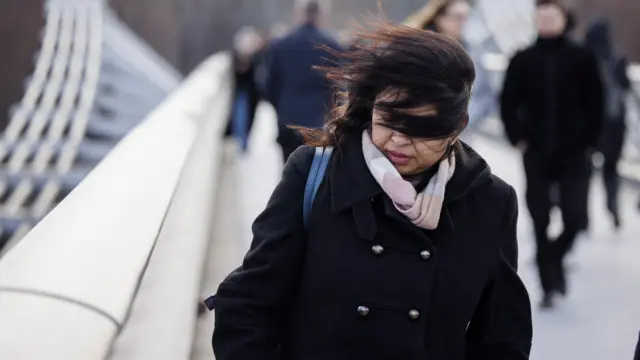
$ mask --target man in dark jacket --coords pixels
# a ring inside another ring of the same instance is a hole
[[[302,20],[302,25],[280,40],[273,44],[270,53],[270,65],[266,87],[266,96],[276,110],[278,117],[278,142],[282,148],[284,162],[294,150],[302,144],[302,139],[292,130],[286,126],[295,125],[316,128],[321,127],[330,105],[332,96],[331,85],[313,66],[330,66],[335,57],[321,46],[338,51],[339,47],[338,43],[319,29],[323,14],[326,10],[327,2],[318,0],[305,0],[296,2],[296,9]]]
[[[578,232],[588,221],[587,208],[591,166],[591,152],[595,148],[603,118],[603,87],[595,56],[586,49],[570,42],[566,37],[567,11],[561,4],[551,0],[540,0],[537,7],[536,21],[539,37],[535,44],[515,55],[508,68],[501,100],[502,119],[510,142],[524,151],[524,162],[527,184],[527,202],[533,222],[537,244],[537,261],[544,295],[542,307],[551,307],[554,293],[566,294],[566,283],[562,262],[565,255],[570,250]],[[562,234],[552,243],[547,234],[551,210],[550,190],[555,185],[559,187],[561,209],[564,226]]]

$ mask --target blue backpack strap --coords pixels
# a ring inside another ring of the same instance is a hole
[[[305,229],[308,229],[311,211],[317,191],[324,177],[332,152],[332,147],[316,147],[313,161],[310,169],[305,188],[303,207],[303,221]]]

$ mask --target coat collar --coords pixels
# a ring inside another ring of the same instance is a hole
[[[336,213],[351,207],[355,204],[364,200],[369,200],[382,193],[382,189],[370,172],[366,164],[362,150],[361,140],[361,136],[350,134],[344,140],[334,154],[334,159],[331,164],[330,183],[332,212]]]
[[[370,172],[366,164],[362,150],[361,138],[360,134],[348,134],[334,153],[334,158],[331,164],[329,182],[331,197],[332,212],[337,213],[366,200],[369,201],[384,192]],[[491,170],[483,158],[467,145],[463,144],[465,154],[456,154],[456,171],[447,186],[439,227],[447,227],[454,228],[454,223],[449,211],[452,203],[462,198],[483,184],[491,179]],[[389,203],[386,207],[387,214],[402,216],[399,212],[393,210]]]

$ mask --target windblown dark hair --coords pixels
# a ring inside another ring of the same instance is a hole
[[[320,68],[336,86],[335,104],[322,130],[296,127],[310,146],[339,146],[347,134],[360,133],[371,125],[374,105],[378,113],[384,114],[385,126],[413,137],[440,139],[459,135],[468,124],[468,109],[472,85],[475,79],[475,68],[469,55],[457,41],[442,34],[384,22],[377,24],[373,30],[360,29],[360,40],[350,52],[335,54],[343,60],[335,66]],[[432,105],[437,112],[432,116],[412,116],[405,110]],[[381,93],[385,94],[385,102],[375,100]],[[397,94],[390,98],[388,93]]]

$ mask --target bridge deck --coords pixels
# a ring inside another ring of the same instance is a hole
[[[570,296],[552,311],[540,312],[536,306],[540,296],[534,260],[534,241],[530,228],[530,220],[524,201],[524,181],[519,154],[505,145],[476,136],[475,147],[487,160],[495,173],[517,188],[521,205],[519,227],[520,253],[520,272],[531,294],[534,307],[534,344],[532,354],[532,360],[599,359],[623,359],[631,357],[640,324],[640,308],[636,305],[640,295],[640,264],[636,259],[640,251],[640,222],[636,221],[638,215],[636,190],[624,186],[621,194],[623,215],[626,220],[624,229],[618,234],[613,233],[604,207],[603,188],[600,179],[594,177],[591,206],[591,230],[589,238],[581,239],[569,261],[570,273]],[[281,164],[279,149],[275,143],[275,122],[272,108],[261,104],[248,154],[239,158],[227,157],[227,168],[220,200],[228,206],[226,212],[218,214],[217,224],[225,224],[214,236],[202,295],[209,295],[223,276],[238,265],[251,240],[250,224],[265,205],[280,176]],[[209,313],[201,318],[193,360],[211,359],[210,339],[213,323],[213,315]],[[229,234],[241,234],[230,239]]]

